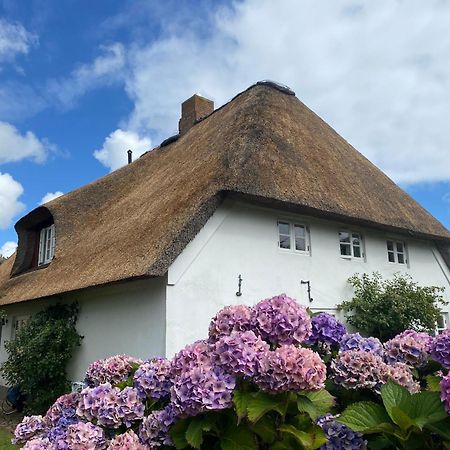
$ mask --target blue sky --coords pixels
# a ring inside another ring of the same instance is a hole
[[[310,0],[168,1],[63,0],[56,2],[38,0],[0,1],[0,247],[7,254],[16,238],[12,225],[24,214],[55,194],[68,192],[98,178],[125,163],[128,147],[138,156],[176,131],[181,102],[196,92],[212,98],[218,107],[257,80],[272,79],[289,85],[305,103],[398,183],[450,229],[450,136],[447,131],[450,108],[450,37],[450,3],[437,0],[381,1],[325,0],[319,3]]]

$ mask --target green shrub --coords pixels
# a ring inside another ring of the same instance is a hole
[[[422,287],[415,283],[409,275],[402,275],[396,274],[392,280],[383,280],[378,272],[371,276],[364,273],[361,277],[358,273],[350,278],[349,283],[354,287],[354,296],[351,300],[343,302],[339,307],[345,312],[348,323],[365,334],[377,337],[383,341],[387,340],[407,329],[413,329],[417,331],[433,331],[440,316],[441,305],[447,305],[442,296],[443,288],[434,286]]]
[[[57,397],[68,391],[70,387],[67,377],[66,368],[75,347],[80,345],[82,339],[75,328],[78,312],[78,305],[60,305],[51,306],[35,315],[18,331],[15,339],[5,344],[9,359],[0,367],[0,371],[10,385],[20,385],[21,391],[25,397],[25,409],[27,413],[39,414],[44,413]]]

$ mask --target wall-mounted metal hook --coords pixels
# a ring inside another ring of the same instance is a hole
[[[307,289],[308,297],[310,303],[313,302],[313,298],[311,296],[311,285],[309,280],[301,280],[301,283],[302,285],[306,284],[307,285]]]
[[[242,279],[241,274],[239,274],[238,279],[238,291],[236,292],[236,296],[240,297],[242,294],[241,289],[242,283]]]

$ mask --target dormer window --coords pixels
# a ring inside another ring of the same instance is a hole
[[[53,224],[41,229],[39,235],[39,247],[38,262],[38,266],[41,266],[50,263],[54,256],[55,250],[55,225]]]

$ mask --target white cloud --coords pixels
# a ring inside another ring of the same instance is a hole
[[[19,199],[24,191],[22,185],[18,182],[9,174],[0,172],[0,229],[6,229],[11,225],[13,218],[23,210],[25,206]]]
[[[94,152],[94,157],[107,167],[112,171],[126,164],[127,162],[127,150],[130,149],[133,151],[133,159],[137,158],[145,152],[151,149],[151,140],[147,137],[140,137],[137,133],[120,129],[115,129],[105,140],[101,149]]]
[[[64,193],[60,191],[55,191],[57,192],[50,192],[46,193],[39,203],[41,205],[42,205],[51,201],[63,195]]]
[[[197,28],[172,26],[158,41],[135,46],[130,50],[126,86],[127,93],[134,102],[134,111],[123,128],[139,132],[151,130],[154,137],[159,139],[176,131],[181,102],[197,91],[214,99],[217,107],[257,80],[272,79],[285,83],[295,90],[298,97],[325,119],[342,135],[398,182],[409,183],[428,181],[450,180],[450,135],[447,131],[450,100],[450,34],[447,27],[450,22],[450,2],[413,0],[409,1],[330,0],[321,2],[290,0],[243,0],[215,13],[210,33],[203,24]]]
[[[19,23],[12,23],[0,18],[0,62],[12,60],[17,54],[24,54],[28,53],[31,46],[37,44],[37,36],[34,34],[29,32]]]
[[[30,131],[28,131],[23,135],[12,125],[6,122],[0,122],[0,164],[8,162],[15,162],[27,158],[29,158],[39,163],[45,161],[48,152],[53,146],[49,144],[46,140],[40,140]]]
[[[12,255],[15,251],[17,247],[17,243],[12,241],[6,241],[0,248],[0,256],[2,256],[5,258],[7,258]]]
[[[119,43],[101,47],[102,54],[95,59],[92,63],[81,65],[73,71],[69,77],[59,80],[52,80],[48,86],[47,91],[51,101],[56,101],[62,106],[68,108],[74,106],[79,97],[91,90],[101,86],[110,85],[123,78],[122,71],[125,65],[125,53],[123,45]]]

